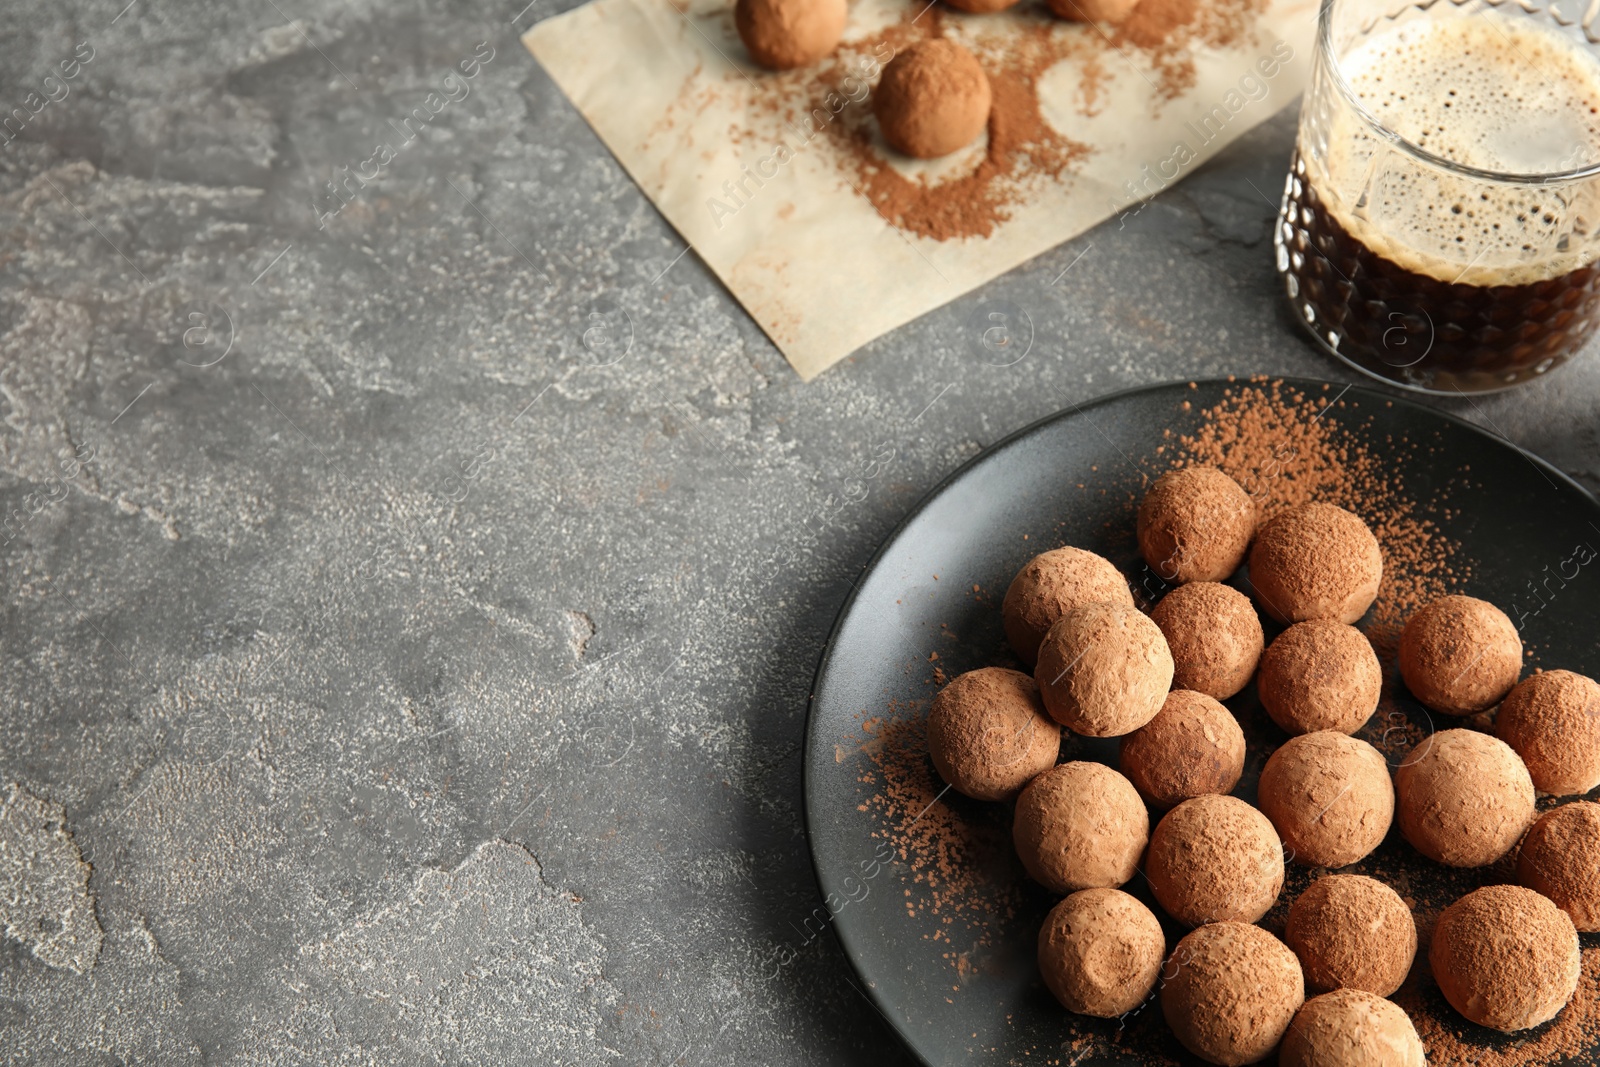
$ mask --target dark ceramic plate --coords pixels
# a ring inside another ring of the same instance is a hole
[[[1026,878],[1010,850],[1008,805],[983,804],[943,791],[926,757],[920,726],[940,680],[984,665],[1014,665],[1001,632],[998,604],[1013,574],[1032,555],[1064,543],[1093,549],[1111,558],[1150,600],[1163,590],[1139,559],[1132,535],[1134,508],[1148,478],[1171,466],[1180,436],[1195,432],[1230,391],[1265,386],[1217,381],[1164,385],[1109,396],[1038,422],[986,450],[939,486],[882,546],[839,614],[815,681],[805,765],[806,812],[814,865],[827,904],[804,927],[809,939],[831,924],[871,1000],[926,1064],[1192,1062],[1167,1032],[1154,1002],[1122,1020],[1091,1020],[1062,1011],[1038,980],[1034,939],[1053,898]],[[1528,665],[1600,673],[1596,604],[1600,572],[1600,504],[1559,470],[1456,418],[1391,395],[1315,382],[1280,383],[1315,403],[1296,417],[1326,423],[1319,432],[1328,448],[1345,442],[1375,461],[1373,470],[1416,504],[1412,520],[1434,524],[1438,544],[1454,544],[1453,574],[1435,576],[1444,588],[1493,600],[1521,623]],[[1468,1024],[1448,1009],[1420,963],[1396,998],[1412,1013],[1434,1058],[1495,1060],[1497,1050],[1534,1041],[1550,1047],[1549,1056],[1522,1047],[1519,1063],[1594,1059],[1595,1021],[1577,1001],[1547,1027],[1510,1039]],[[1449,871],[1420,858],[1393,832],[1375,854],[1348,869],[1396,883],[1426,932],[1440,907],[1496,876],[1493,871]],[[1425,712],[1388,677],[1384,704],[1362,733],[1396,763],[1431,725]],[[1252,687],[1230,702],[1252,749],[1238,794],[1253,800],[1255,779],[1267,754],[1285,739],[1260,710]],[[1283,896],[1262,924],[1280,934],[1286,904],[1316,873],[1291,866]],[[1067,739],[1062,756],[1116,762],[1115,744]],[[1125,888],[1150,902],[1142,876]],[[1182,931],[1164,918],[1171,945]],[[1417,564],[1439,561],[1436,549]]]

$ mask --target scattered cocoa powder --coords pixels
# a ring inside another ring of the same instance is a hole
[[[878,141],[867,103],[850,91],[868,70],[870,79],[894,55],[919,42],[943,37],[962,16],[920,3],[907,3],[900,20],[877,32],[845,43],[814,67],[764,75],[751,82],[741,70],[727,73],[729,89],[747,97],[752,120],[728,133],[734,142],[773,145],[775,136],[825,142],[850,187],[867,198],[888,223],[908,233],[940,241],[987,236],[1011,217],[1014,206],[1045,184],[1076,171],[1092,149],[1053,127],[1044,117],[1038,94],[1039,79],[1062,59],[1078,62],[1080,110],[1093,115],[1102,96],[1108,69],[1102,59],[1151,64],[1158,98],[1152,113],[1196,83],[1195,51],[1230,48],[1247,37],[1267,0],[1144,0],[1109,35],[1099,26],[1062,23],[1041,5],[1021,7],[990,25],[964,20],[959,38],[977,54],[989,80],[992,97],[987,146],[970,173],[931,183],[895,170]],[[848,97],[849,105],[833,110],[825,101]],[[820,124],[810,118],[819,106],[828,119]]]
[[[1442,536],[1427,511],[1435,502],[1411,494],[1405,480],[1406,460],[1419,449],[1416,442],[1390,441],[1382,448],[1370,447],[1333,420],[1321,417],[1331,405],[1347,405],[1327,386],[1310,394],[1282,382],[1263,380],[1233,387],[1222,401],[1203,413],[1205,422],[1195,434],[1180,436],[1173,467],[1205,462],[1228,472],[1254,499],[1263,520],[1289,507],[1315,501],[1333,503],[1362,516],[1377,538],[1384,555],[1384,573],[1367,631],[1381,655],[1393,650],[1405,620],[1413,611],[1470,577],[1454,543]]]
[[[1190,51],[1192,44],[1198,42],[1217,47],[1227,47],[1247,33],[1253,17],[1267,5],[1257,0],[1244,3],[1208,3],[1203,0],[1143,0],[1117,28],[1110,41],[1113,48],[1137,50],[1148,54],[1156,69],[1160,93],[1164,99],[1171,100],[1195,84],[1196,71]]]
[[[870,795],[860,808],[876,817],[873,837],[891,844],[910,875],[904,904],[908,918],[935,917],[931,940],[989,945],[996,922],[1017,914],[1027,877],[1013,851],[1009,815],[1004,807],[969,800],[945,789],[929,757],[926,733],[926,703],[892,708],[890,716],[864,720],[859,748],[869,759],[857,778]]]
[[[1138,0],[1046,0],[1051,12],[1064,19],[1081,22],[1114,23],[1124,21],[1137,5]]]

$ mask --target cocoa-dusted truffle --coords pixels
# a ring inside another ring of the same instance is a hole
[[[1548,898],[1569,915],[1579,931],[1600,933],[1600,804],[1579,800],[1556,808],[1541,816],[1521,843],[1517,861],[1518,882]]]
[[[1375,536],[1359,516],[1334,505],[1312,501],[1277,513],[1262,526],[1249,557],[1251,582],[1266,611],[1280,622],[1289,623],[1324,617],[1348,624],[1360,618],[1376,597],[1382,577],[1382,555]]]
[[[987,125],[991,104],[991,89],[986,75],[975,56],[955,41],[939,38],[917,43],[896,55],[885,68],[873,98],[873,108],[886,142],[897,151],[918,158],[935,158],[955,151],[974,141]]]
[[[1387,999],[1358,989],[1343,989],[1312,998],[1303,1005],[1283,1038],[1279,1061],[1280,1067],[1426,1067],[1425,1048],[1406,1011]]]
[[[1282,846],[1268,818],[1247,803],[1231,796],[1206,795],[1183,802],[1161,819],[1151,837],[1145,872],[1155,899],[1177,920],[1191,926],[1223,921],[1256,922],[1271,908],[1282,888],[1285,873]]]
[[[1431,710],[1453,715],[1469,715],[1487,710],[1502,700],[1516,683],[1522,667],[1523,649],[1517,630],[1509,618],[1493,604],[1471,597],[1452,595],[1434,601],[1413,614],[1404,625],[1399,645],[1399,669],[1409,691]]]
[[[1370,743],[1336,731],[1323,730],[1292,738],[1271,755],[1261,773],[1258,789],[1258,805],[1273,824],[1295,863],[1317,867],[1343,867],[1366,856],[1381,843],[1391,824],[1394,811],[1394,793],[1385,759]]]
[[[1320,992],[1343,988],[1357,989],[1388,997],[1400,987],[1412,966],[1417,947],[1417,933],[1411,910],[1391,887],[1363,875],[1337,874],[1322,877],[1301,893],[1289,907],[1284,939],[1300,960],[1309,989]]]
[[[1055,622],[1080,605],[1100,601],[1133,607],[1135,602],[1121,573],[1107,560],[1092,552],[1069,546],[1042,553],[1026,563],[1010,584],[1002,603],[1002,622],[1009,643],[1020,659],[1031,668],[1036,663],[1039,646],[1044,636]]]
[[[1184,937],[1175,948],[1164,971],[1160,999],[1164,1017],[1177,1039],[1190,1051],[1208,1062],[1228,1067],[1259,1062],[1267,1058],[1278,1045],[1305,998],[1301,969],[1293,953],[1280,941],[1261,928],[1241,922],[1223,921],[1199,927]]]
[[[984,668],[959,675],[933,699],[927,727],[930,756],[941,777],[960,793],[978,800],[996,801],[1012,798],[1033,778],[1056,764],[1060,745],[1060,726],[1046,714],[1035,682],[1027,674],[1002,668]]]
[[[1075,609],[1051,627],[1041,645],[1035,675],[1047,710],[1055,720],[1077,733],[1097,737],[1121,736],[1147,724],[1159,711],[1172,684],[1174,664],[1163,634],[1151,619],[1133,607],[1106,603],[1089,603]]]
[[[1144,560],[1165,581],[1183,583],[1194,581],[1221,582],[1242,565],[1256,522],[1254,501],[1231,477],[1214,467],[1198,466],[1168,472],[1159,477],[1145,494],[1136,518],[1137,537]],[[1085,6],[1084,0],[1056,0],[1061,3]],[[1090,14],[1087,18],[1098,21],[1102,16]]]
[[[1228,586],[1208,581],[1196,581],[1172,590],[1154,607],[1150,616],[1165,636],[1174,661],[1174,685],[1197,692],[1222,700],[1237,694],[1249,683],[1262,654],[1264,636],[1260,621],[1248,597]]]
[[[1358,629],[1332,619],[1315,619],[1294,624],[1280,634],[1263,653],[1256,681],[1262,705],[1276,724],[1292,735],[1327,729],[1352,734],[1365,724],[1375,711],[1381,695],[1382,669],[1370,641]]]
[[[1470,1021],[1510,1033],[1539,1025],[1556,1016],[1574,994],[1580,974],[1579,937],[1570,917],[1548,899],[1529,888],[1493,884],[1473,891],[1443,910],[1434,928],[1428,959],[1437,984],[1450,1004]]]
[[[1128,779],[1110,768],[1093,762],[1069,762],[1055,767],[1038,776],[1023,790],[1016,804],[1013,827],[1013,844],[1026,870],[1036,880],[1056,892],[1065,893],[1087,888],[1121,886],[1132,877],[1149,838],[1149,814]]]
[[[1159,713],[1147,724],[1121,739],[1119,766],[1150,806],[1166,809],[1199,795],[1230,793],[1242,775],[1246,749],[1244,734],[1234,716],[1212,697],[1180,688],[1168,694]]]
[[[1127,19],[1140,0],[1047,0],[1051,11],[1059,17],[1075,21],[1117,23]]]
[[[1535,791],[1525,766],[1513,750],[1496,738],[1467,729],[1449,729],[1428,736],[1410,752],[1395,773],[1397,821],[1404,836],[1425,856],[1453,867],[1478,867],[1496,862],[1512,848],[1535,818]]]
[[[737,0],[734,11],[735,26],[751,57],[761,66],[775,70],[787,70],[811,65],[832,52],[840,40],[848,19],[847,0]]]
[[[1495,719],[1497,735],[1522,757],[1537,790],[1558,796],[1583,794],[1600,785],[1600,685],[1586,676],[1562,669],[1535,674],[1515,686],[1503,701]]]
[[[1068,1011],[1110,1019],[1135,1009],[1152,990],[1161,971],[1165,952],[1165,936],[1158,920],[1145,905],[1125,892],[1110,888],[1092,888],[1073,893],[1058,903],[1049,914],[1038,936],[1038,964],[1045,984]]]

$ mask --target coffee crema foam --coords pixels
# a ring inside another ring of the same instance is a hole
[[[1600,161],[1600,60],[1571,40],[1527,18],[1484,12],[1417,19],[1381,31],[1347,53],[1339,65],[1356,96],[1378,121],[1410,143],[1452,162],[1494,172],[1533,175],[1559,173]],[[1600,253],[1600,179],[1549,187],[1477,181],[1442,172],[1375,138],[1348,108],[1336,108],[1323,153],[1304,153],[1308,176],[1341,226],[1372,251],[1409,270],[1449,282],[1483,286],[1527,284],[1556,277],[1593,262]]]

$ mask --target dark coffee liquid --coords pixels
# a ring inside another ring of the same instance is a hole
[[[1565,361],[1579,349],[1600,314],[1600,264],[1592,263],[1555,277],[1525,284],[1483,285],[1452,283],[1408,270],[1366,247],[1342,226],[1320,200],[1297,149],[1286,188],[1275,242],[1280,270],[1296,314],[1317,338],[1339,355],[1385,379],[1434,390],[1476,392],[1499,388],[1541,374]]]

